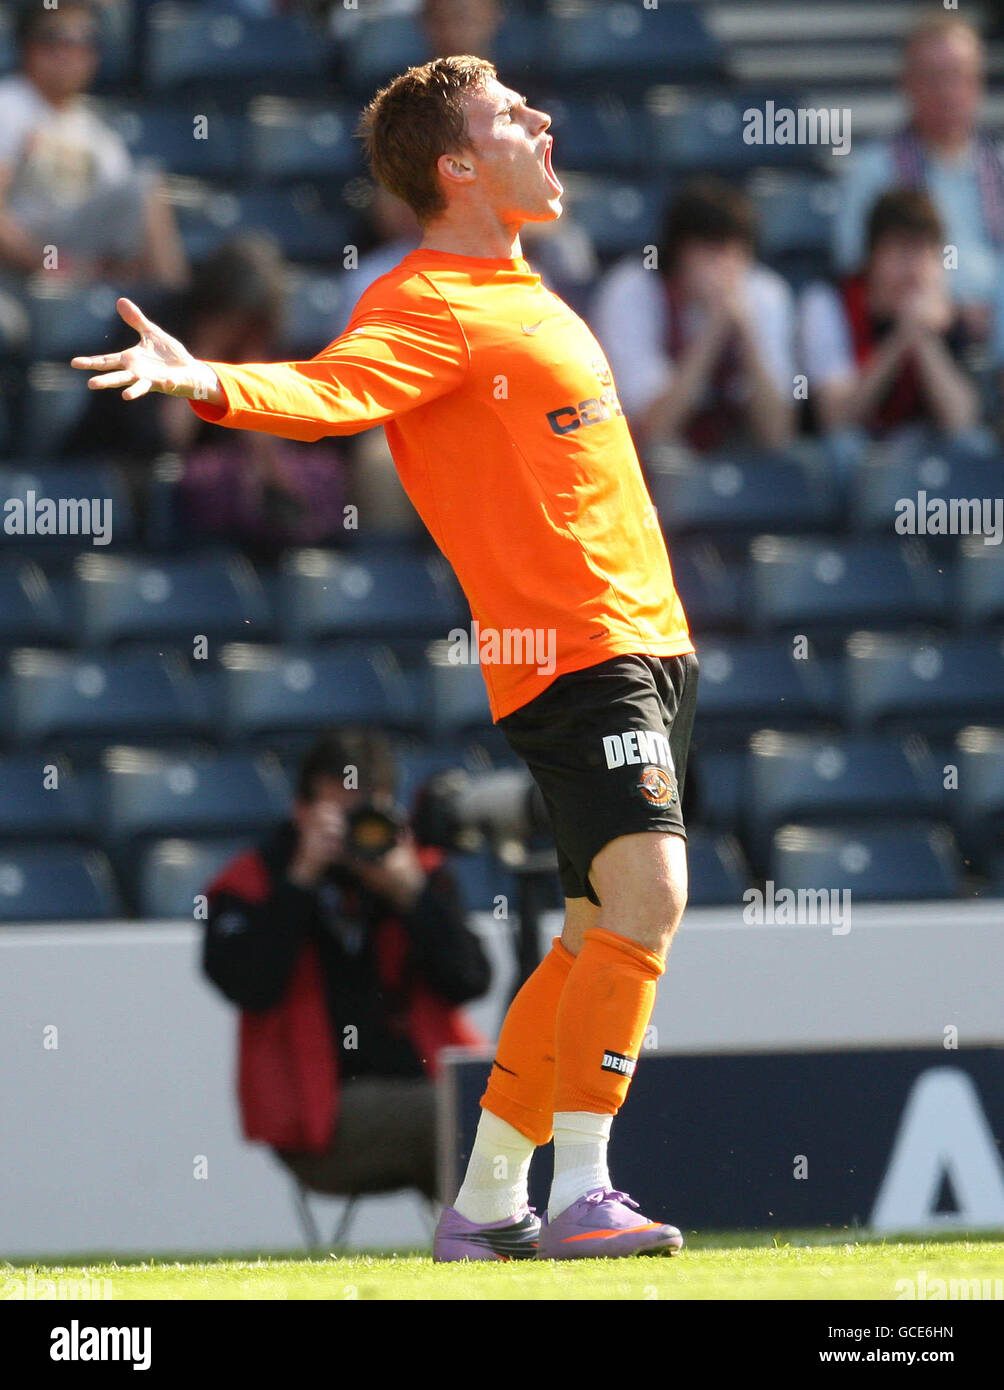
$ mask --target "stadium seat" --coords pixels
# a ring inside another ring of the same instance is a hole
[[[87,776],[76,772],[66,758],[25,752],[16,752],[0,760],[0,844],[11,841],[35,839],[48,841],[75,840],[91,842],[98,838],[99,830],[93,785]]]
[[[485,731],[491,726],[491,713],[482,670],[480,665],[450,662],[447,644],[435,643],[430,649],[423,682],[427,727],[432,738],[456,736],[476,729]]]
[[[24,922],[76,922],[119,917],[123,915],[122,901],[106,856],[98,850],[57,843],[44,846],[4,846],[0,851],[0,921],[7,923]]]
[[[226,731],[235,739],[261,738],[265,735],[313,731],[329,724],[364,723],[406,728],[413,725],[417,715],[411,692],[391,651],[380,645],[309,649],[232,644],[221,653]]]
[[[635,253],[641,246],[658,241],[667,191],[657,178],[650,177],[636,182],[599,176],[570,175],[562,180],[566,187],[568,209],[577,222],[590,237],[599,255],[608,258]],[[560,156],[556,148],[557,161],[560,166]]]
[[[849,714],[856,728],[877,728],[898,723],[924,733],[952,732],[963,723],[998,718],[1004,705],[1004,645],[997,639],[953,635],[928,639],[869,632],[854,633],[847,641],[846,670]]]
[[[646,108],[636,100],[626,99],[613,93],[603,93],[593,97],[544,98],[540,103],[552,118],[551,132],[555,139],[554,161],[559,174],[566,169],[577,169],[589,173],[623,173],[640,172],[648,167],[651,159],[651,136]]]
[[[120,323],[116,310],[117,291],[109,284],[97,283],[83,287],[55,276],[40,274],[27,281],[25,300],[30,318],[30,350],[33,358],[63,362],[81,350],[81,344],[90,344],[93,351],[103,351],[101,346]]]
[[[194,841],[179,839],[169,839],[158,841],[147,847],[140,861],[138,895],[139,914],[146,919],[194,919],[197,909],[196,898],[204,895],[207,887],[229,860],[251,847],[247,839],[230,838]]]
[[[232,180],[242,175],[249,166],[249,135],[247,123],[242,116],[220,110],[207,102],[201,102],[196,113],[188,106],[131,103],[107,113],[110,123],[124,141],[135,158],[154,162],[170,175],[195,178]]]
[[[947,448],[932,449],[917,456],[902,457],[898,452],[889,457],[879,452],[873,454],[855,476],[852,491],[854,518],[858,529],[892,531],[901,517],[899,535],[905,534],[901,527],[911,521],[911,513],[901,506],[903,501],[910,500],[915,511],[918,494],[925,493],[928,508],[940,501],[993,498],[1000,492],[1001,462],[996,458],[980,458],[964,451],[954,452]],[[941,550],[954,550],[958,544],[956,536],[940,536],[928,530],[926,541]]]
[[[346,315],[352,285],[346,285],[344,277],[323,272],[314,272],[301,267],[291,267],[287,274],[287,295],[282,331],[282,355],[289,360],[301,360],[314,356],[335,337]]]
[[[675,585],[681,597],[692,630],[696,632],[741,630],[744,624],[743,610],[740,604],[740,594],[745,587],[743,581],[744,566],[737,562],[725,559],[719,548],[710,542],[684,538],[671,547],[670,555]]]
[[[748,759],[748,793],[744,805],[746,833],[759,859],[765,857],[775,828],[788,821],[874,820],[891,816],[944,818],[947,811],[940,758],[936,762],[924,740],[862,735],[818,736],[763,730],[751,738]]]
[[[32,560],[11,556],[0,558],[0,647],[7,648],[33,642],[63,645],[70,639],[64,615],[44,570]]]
[[[958,591],[958,609],[962,622],[973,627],[990,624],[1004,625],[1004,552],[1001,545],[987,545],[983,537],[972,537],[962,541],[959,560],[955,571]]]
[[[956,745],[958,773],[958,787],[948,799],[954,806],[957,797],[957,823],[967,848],[985,859],[991,849],[1004,846],[1004,728],[973,726],[960,731]],[[998,717],[1004,712],[1003,704]]]
[[[135,523],[128,492],[121,473],[111,465],[84,461],[47,463],[30,460],[0,466],[0,488],[5,499],[5,546],[48,556],[55,552],[90,550],[105,553],[108,544],[115,546],[129,541],[135,532]],[[56,504],[55,514],[62,531],[56,534],[39,534],[43,505],[50,500]],[[32,516],[36,517],[34,534],[18,534],[9,529],[15,502],[28,525]],[[101,541],[101,534],[110,522],[110,541]]]
[[[142,71],[149,90],[160,92],[177,88],[219,90],[262,90],[272,84],[278,89],[294,83],[299,90],[312,83],[319,87],[326,73],[325,47],[317,30],[298,15],[250,16],[245,12],[220,8],[208,12],[202,7],[162,3],[151,5],[148,15],[146,53]]]
[[[58,738],[78,743],[113,738],[178,738],[204,731],[208,715],[199,688],[185,664],[175,656],[136,651],[93,656],[20,648],[11,657],[10,700],[15,736],[30,746]]]
[[[781,827],[774,836],[769,873],[776,889],[809,890],[849,890],[853,900],[937,899],[958,896],[962,886],[962,866],[952,832],[944,825],[905,822],[880,825],[813,826],[792,824]]]
[[[741,903],[743,893],[752,884],[752,875],[738,841],[734,835],[708,832],[699,828],[690,828],[687,837],[687,852],[689,872],[689,891],[688,902],[690,906],[723,906]]]
[[[811,727],[838,718],[840,692],[828,664],[815,657],[811,651],[805,659],[795,658],[791,642],[780,639],[729,638],[715,637],[702,640],[700,654],[700,688],[696,725],[712,746],[734,747],[755,729],[766,726]]]
[[[21,455],[43,458],[57,454],[86,409],[89,395],[85,374],[59,361],[35,361],[29,365],[22,406],[22,417],[17,437]]]
[[[327,101],[320,103],[301,103],[278,97],[270,96],[256,99],[250,105],[248,132],[251,174],[264,182],[278,183],[292,179],[346,179],[362,171],[363,161],[362,147],[356,136],[357,113],[352,107]]]
[[[760,251],[765,259],[772,260],[800,251],[828,252],[831,238],[831,225],[839,197],[839,187],[836,181],[816,173],[770,171],[756,174],[750,189],[758,214]]]
[[[705,749],[699,747],[691,750],[687,776],[689,781],[693,775],[696,791],[696,819],[700,825],[735,828],[741,824],[746,795],[746,754],[744,749]]]
[[[190,190],[184,201],[177,204],[176,213],[179,230],[190,258],[196,261],[204,259],[222,243],[239,233],[252,231],[265,232],[274,237],[287,257],[295,261],[330,264],[341,261],[344,246],[352,239],[350,219],[343,212],[334,212],[325,207],[317,188],[307,183],[290,186],[255,187],[239,191],[221,190],[208,185]]]
[[[343,78],[355,91],[369,99],[376,88],[394,75],[426,60],[426,45],[420,28],[412,16],[381,13],[368,16],[361,14],[341,40]],[[350,17],[346,16],[343,22],[348,24]]]
[[[676,450],[671,456],[657,449],[650,460],[649,484],[664,530],[670,536],[692,533],[742,536],[765,531],[816,531],[829,528],[837,522],[837,501],[830,478],[820,469],[804,460],[768,457],[750,459],[681,457]]]
[[[191,654],[196,636],[216,639],[264,638],[271,634],[271,618],[261,583],[248,560],[238,554],[192,555],[151,559],[88,552],[76,562],[74,598],[83,642],[99,646],[125,642],[173,642]]]
[[[282,630],[288,640],[315,640],[326,637],[357,636],[446,636],[451,628],[469,620],[467,609],[447,563],[437,556],[429,557],[405,551],[354,553],[349,557],[330,551],[310,549],[287,553],[280,576],[279,599]]]
[[[795,144],[749,144],[744,138],[744,113],[751,103],[747,98],[721,94],[681,101],[678,91],[671,91],[669,100],[655,100],[650,115],[653,138],[653,155],[659,165],[685,177],[712,171],[729,174],[767,165],[805,164],[812,158],[812,148]]]
[[[176,836],[194,838],[209,835],[257,834],[277,824],[288,814],[291,788],[277,758],[264,755],[252,756],[231,749],[217,754],[184,755],[124,746],[112,746],[104,753],[104,826],[109,842],[121,848],[142,838]]]
[[[498,897],[505,897],[508,916],[516,912],[518,903],[518,890],[516,876],[489,849],[474,853],[450,855],[448,861],[450,871],[458,885],[464,909],[469,912],[492,913],[496,908]]]
[[[791,630],[811,633],[817,630],[848,631],[861,626],[943,621],[948,608],[948,584],[942,567],[936,567],[921,544],[907,538],[887,539],[826,540],[761,536],[751,543],[750,585],[753,624],[762,631]]]
[[[655,71],[662,82],[706,80],[721,73],[723,57],[720,47],[706,26],[698,6],[681,1],[649,8],[622,2],[608,4],[555,8],[548,12],[546,71],[557,82],[573,86],[592,81],[606,88],[619,82],[634,84],[648,80]]]

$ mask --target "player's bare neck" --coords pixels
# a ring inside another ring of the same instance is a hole
[[[505,226],[492,217],[469,216],[462,219],[447,215],[428,223],[420,247],[425,250],[444,252],[457,255],[490,259],[516,259],[522,256],[518,226]]]

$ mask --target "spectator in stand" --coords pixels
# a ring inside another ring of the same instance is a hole
[[[37,271],[68,273],[86,279],[108,278],[175,287],[187,283],[187,259],[159,175],[136,166],[120,138],[93,111],[83,96],[94,78],[99,58],[96,12],[89,0],[63,0],[51,9],[40,0],[27,0],[19,11],[17,25],[19,71],[0,80],[0,267],[14,280]]]
[[[868,220],[865,268],[833,288],[820,283],[807,288],[802,300],[800,334],[811,403],[819,428],[830,435],[856,429],[878,437],[913,426],[959,436],[978,425],[979,399],[964,362],[970,340],[967,316],[952,302],[943,257],[944,227],[932,200],[922,190],[906,189],[889,191],[877,200]]]
[[[203,965],[211,981],[241,1010],[239,1094],[245,1137],[267,1143],[307,1188],[345,1196],[414,1187],[432,1199],[436,1194],[434,1077],[440,1048],[480,1041],[459,1007],[487,990],[490,970],[478,939],[467,927],[453,882],[438,852],[418,850],[405,827],[378,853],[362,853],[375,836],[353,831],[351,816],[365,805],[367,817],[391,812],[395,770],[387,741],[376,732],[346,731],[321,737],[302,764],[293,816],[267,843],[230,863],[212,885]]]
[[[267,561],[286,545],[308,545],[344,535],[345,475],[342,450],[331,441],[310,445],[245,431],[227,438],[197,419],[183,400],[152,394],[136,412],[121,413],[115,393],[97,393],[61,449],[67,455],[98,453],[125,466],[131,474],[140,505],[151,461],[166,452],[181,455],[181,521],[191,533],[236,543]],[[164,302],[158,311],[203,360],[265,362],[278,358],[285,289],[285,263],[277,244],[264,234],[247,234],[222,245],[196,270],[191,289]]]
[[[1004,161],[999,147],[979,125],[984,90],[984,55],[980,37],[969,22],[957,14],[935,11],[916,24],[906,43],[902,81],[908,109],[907,123],[895,137],[870,143],[846,157],[834,230],[834,255],[838,269],[847,275],[857,268],[863,258],[866,220],[876,198],[888,188],[907,186],[927,189],[945,225],[946,243],[957,249],[957,266],[950,273],[949,290],[968,318],[968,330],[975,339],[987,338],[992,305],[1001,276],[1004,248]]]
[[[699,452],[719,449],[740,441],[776,450],[790,442],[794,428],[793,359],[794,304],[791,292],[781,277],[754,261],[755,213],[745,194],[718,179],[705,179],[682,191],[669,209],[656,264],[647,269],[638,256],[624,259],[602,281],[593,308],[592,323],[611,363],[622,404],[642,449],[667,441],[683,441]]]

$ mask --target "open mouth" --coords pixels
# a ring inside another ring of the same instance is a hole
[[[554,173],[552,162],[553,139],[548,137],[544,147],[543,164],[545,176],[557,195],[563,193],[563,185]]]

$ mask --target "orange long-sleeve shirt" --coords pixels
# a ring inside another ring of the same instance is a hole
[[[440,549],[452,565],[479,626],[479,647],[493,718],[501,718],[531,700],[560,674],[588,667],[619,654],[675,655],[694,650],[659,526],[604,353],[586,324],[520,259],[477,258],[419,249],[370,286],[361,298],[345,333],[309,361],[234,366],[213,362],[228,404],[191,403],[205,421],[307,441],[383,425],[403,486]],[[510,637],[528,630],[550,635],[554,662],[540,663],[540,644],[528,663],[493,664],[490,634],[497,634],[497,654],[531,655]]]

